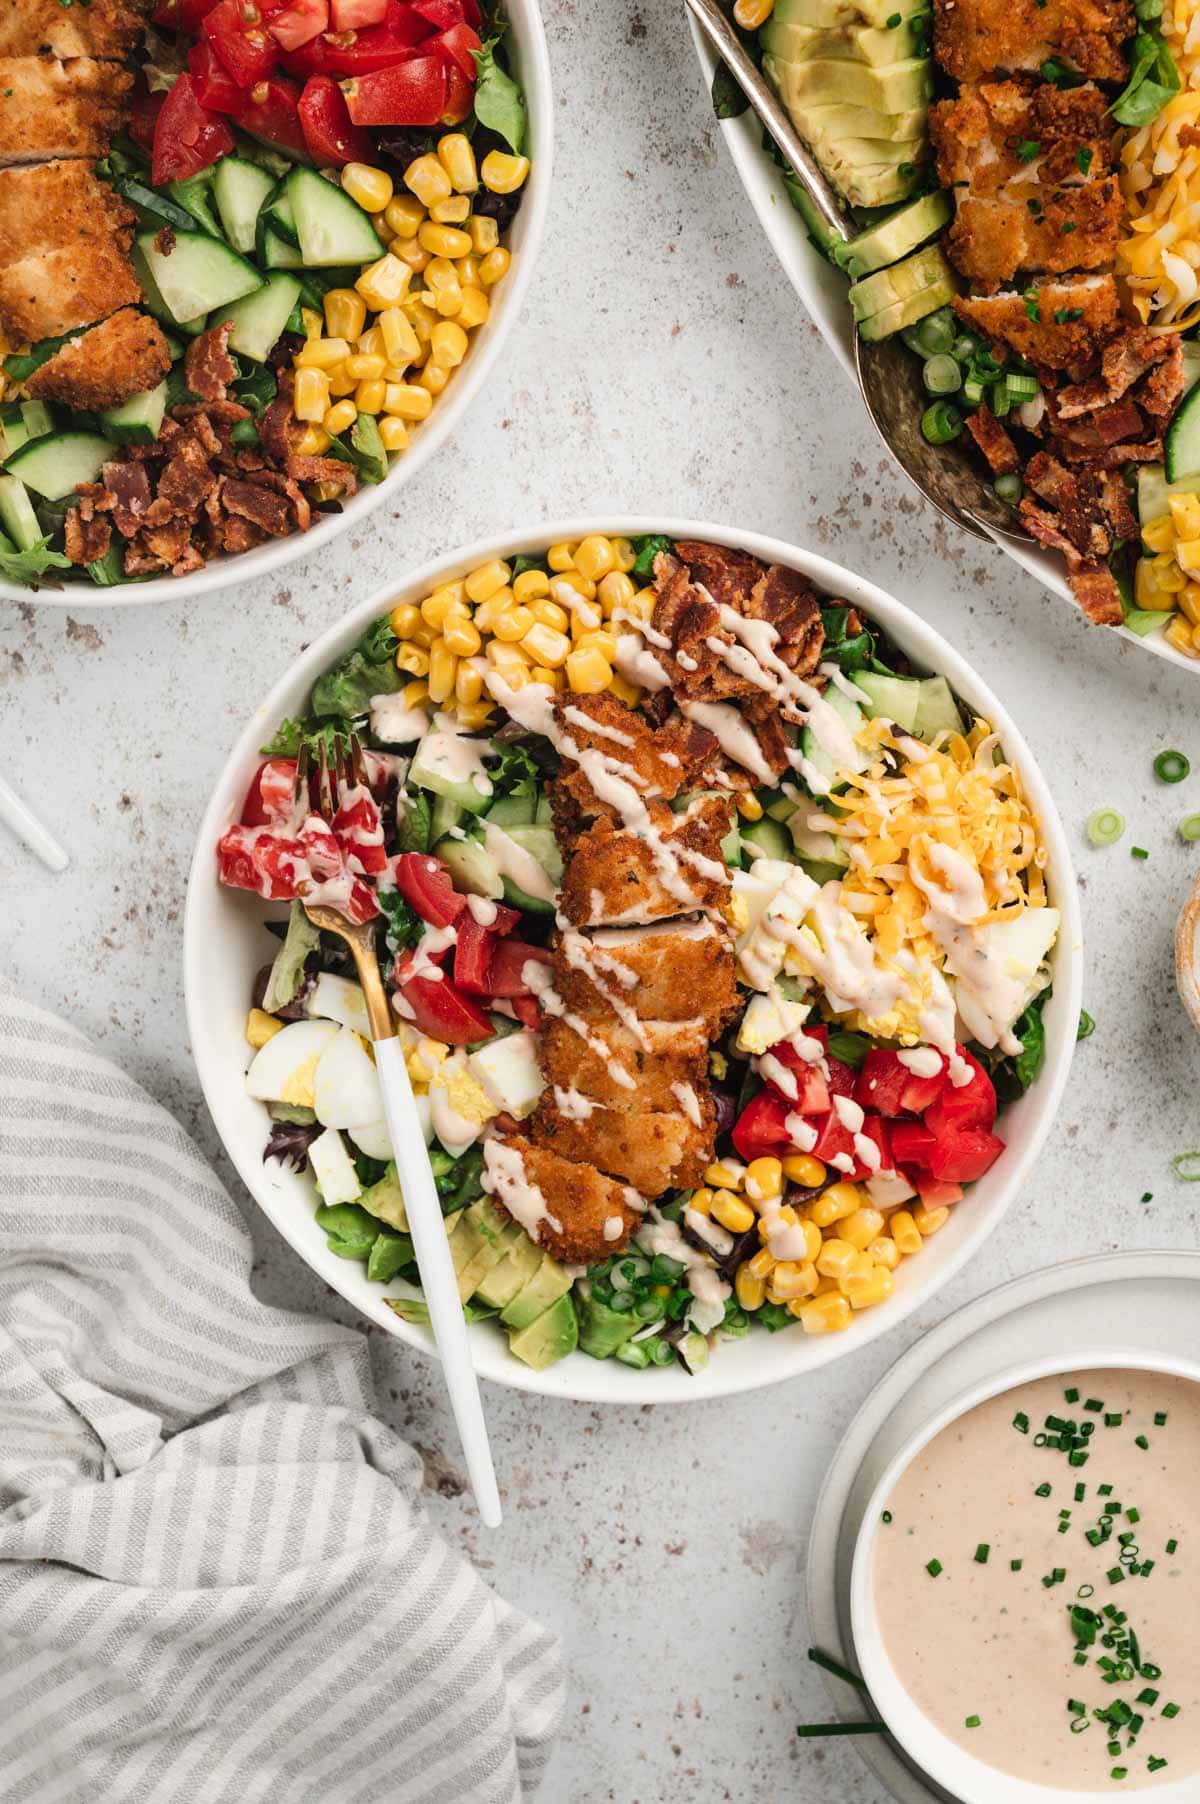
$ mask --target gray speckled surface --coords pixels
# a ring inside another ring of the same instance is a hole
[[[398,568],[486,532],[574,510],[659,509],[749,525],[816,548],[873,577],[946,631],[1006,699],[1044,765],[1079,853],[1095,1036],[1080,1050],[1060,1122],[1027,1190],[976,1264],[901,1331],[798,1386],[670,1412],[608,1412],[490,1390],[486,1400],[510,1517],[499,1536],[484,1536],[463,1499],[446,1410],[427,1369],[405,1350],[375,1342],[388,1418],[428,1454],[434,1509],[504,1592],[561,1629],[570,1647],[572,1691],[547,1797],[554,1804],[666,1804],[666,1800],[883,1804],[852,1747],[798,1745],[793,1725],[827,1708],[806,1649],[802,1588],[807,1523],[830,1450],[879,1373],[932,1321],[1005,1277],[1069,1256],[1118,1246],[1196,1244],[1196,1194],[1172,1177],[1170,1153],[1196,1143],[1198,1050],[1171,984],[1171,927],[1196,860],[1173,836],[1176,819],[1200,805],[1200,682],[1084,625],[996,553],[981,552],[924,513],[885,463],[846,383],[787,288],[745,205],[710,118],[678,4],[546,0],[560,122],[556,199],[534,297],[497,377],[439,463],[329,557],[208,601],[128,613],[0,607],[0,740],[6,772],[73,849],[72,871],[55,878],[0,835],[0,956],[24,989],[75,1019],[183,1119],[229,1178],[191,1070],[181,999],[180,910],[195,824],[230,740],[261,692],[309,638]],[[248,1204],[264,1295],[346,1315]],[[1083,844],[1082,820],[1102,802],[1122,808],[1132,827],[1122,847],[1100,854]],[[1150,758],[1168,744],[1191,754],[1199,774],[1177,790],[1155,783]]]

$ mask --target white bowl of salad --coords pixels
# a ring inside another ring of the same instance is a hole
[[[64,9],[54,0],[35,0],[4,40],[10,93],[0,131],[0,236],[13,252],[0,279],[0,595],[52,605],[132,605],[197,594],[266,573],[318,548],[373,508],[436,453],[486,379],[527,293],[548,207],[552,151],[551,81],[541,18],[532,0],[262,0],[158,0],[147,21],[133,5]]]
[[[240,1175],[278,1229],[315,1271],[378,1324],[423,1350],[430,1342],[357,987],[335,945],[310,928],[298,898],[328,899],[379,925],[380,952],[426,1131],[481,1374],[522,1389],[602,1401],[672,1401],[750,1389],[817,1368],[899,1322],[973,1255],[1016,1193],[1053,1119],[1070,1064],[1080,1013],[1080,924],[1069,854],[1052,800],[1016,728],[984,684],[929,626],[879,589],[821,557],[754,534],[685,521],[605,518],[510,533],[445,558],[356,608],[301,656],[241,734],[206,810],[189,881],[184,977],[191,1040],[207,1102]],[[310,774],[339,752],[357,759],[358,780],[315,810]]]
[[[692,34],[729,150],[749,201],[806,310],[853,381],[855,326],[868,341],[898,333],[913,353],[913,406],[928,440],[972,461],[1033,539],[996,539],[1010,556],[1054,594],[1179,666],[1194,669],[1200,656],[1200,588],[1190,588],[1190,533],[1200,529],[1200,351],[1195,343],[1198,175],[1178,138],[1200,67],[1186,0],[1103,0],[1078,36],[1070,7],[1040,1],[1007,14],[976,0],[894,7],[891,0],[740,0],[731,9],[746,43],[845,203],[858,235],[844,247],[828,235],[696,26]]]

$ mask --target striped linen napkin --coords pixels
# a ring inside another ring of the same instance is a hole
[[[0,1797],[4,1804],[160,1804],[308,1804],[516,1804],[538,1788],[563,1697],[558,1641],[503,1602],[435,1532],[422,1508],[419,1457],[375,1418],[366,1342],[355,1331],[262,1305],[250,1292],[251,1243],[241,1217],[189,1140],[163,1109],[67,1026],[0,985]]]

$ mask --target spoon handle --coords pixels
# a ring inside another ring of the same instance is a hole
[[[781,151],[826,228],[844,243],[855,231],[846,219],[840,198],[797,131],[781,101],[754,64],[716,0],[685,0],[686,4],[714,48],[729,67],[754,110]]]

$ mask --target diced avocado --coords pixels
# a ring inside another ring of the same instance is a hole
[[[534,1274],[541,1262],[542,1252],[528,1236],[522,1232],[518,1241],[512,1245],[503,1260],[482,1278],[476,1289],[476,1298],[487,1305],[501,1310],[508,1305]]]
[[[565,1268],[549,1254],[543,1253],[532,1275],[501,1312],[501,1320],[508,1327],[518,1330],[526,1327],[553,1303],[570,1289],[572,1281]]]
[[[561,1296],[528,1326],[510,1335],[508,1348],[514,1356],[535,1370],[542,1370],[573,1352],[578,1344],[578,1324],[571,1296],[566,1294]]]
[[[912,733],[916,724],[922,693],[922,684],[914,679],[886,675],[869,671],[855,672],[854,683],[868,699],[863,704],[865,712],[870,716],[881,716],[891,720],[906,732]]]
[[[492,803],[487,812],[487,818],[495,824],[507,830],[514,826],[534,824],[536,816],[536,799],[531,796],[500,796]]]
[[[959,708],[947,680],[941,675],[923,679],[920,684],[921,698],[913,731],[915,736],[926,742],[932,741],[940,732],[961,733],[963,724]]]
[[[855,60],[877,68],[926,55],[928,40],[928,15],[909,14],[898,26],[878,28],[856,21],[821,27],[814,27],[780,20],[776,13],[763,31],[761,41],[765,52],[783,63],[792,64],[820,59]]]
[[[99,417],[105,432],[119,443],[147,444],[155,442],[158,438],[167,404],[167,383],[165,379],[154,388],[132,396],[117,406],[103,411]]]
[[[899,9],[895,0],[776,0],[771,22],[774,27],[797,25],[815,28],[844,24],[865,24],[878,28],[883,28]],[[918,9],[905,7],[904,12]]]
[[[360,1206],[381,1221],[403,1233],[408,1232],[408,1222],[403,1197],[399,1183],[396,1165],[392,1162],[388,1164],[385,1174],[373,1185],[364,1190],[356,1200]]]
[[[463,1266],[456,1266],[460,1299],[465,1302],[474,1294],[480,1281],[502,1261],[524,1231],[501,1215],[490,1199],[484,1198],[469,1207],[465,1214],[480,1235],[480,1243],[474,1255]]]
[[[456,1274],[461,1274],[485,1243],[483,1234],[475,1222],[471,1220],[469,1211],[463,1211],[448,1237],[448,1241]]]
[[[757,850],[750,855],[764,856],[778,860],[791,860],[792,848],[787,830],[779,822],[765,815],[761,820],[744,826],[740,830],[740,838]]]
[[[776,87],[789,111],[795,115],[807,105],[852,105],[891,115],[924,107],[932,97],[932,76],[928,57],[909,58],[878,68],[849,59],[817,58],[793,64],[767,55],[763,61],[764,72]]]
[[[930,286],[859,322],[859,334],[864,341],[877,342],[917,323],[926,316],[951,302],[958,290],[952,277],[948,276]]]
[[[445,864],[450,872],[455,888],[461,892],[498,900],[505,894],[505,884],[492,857],[481,843],[471,838],[459,839],[448,837],[435,843],[434,852]]]
[[[10,536],[18,550],[27,550],[38,544],[44,536],[28,493],[23,484],[16,476],[4,475],[0,477],[0,523]]]
[[[939,245],[927,245],[900,262],[874,272],[854,283],[849,290],[849,299],[855,318],[859,323],[923,292],[951,274]]]
[[[912,251],[942,230],[952,215],[952,203],[948,195],[939,190],[922,196],[880,220],[834,251],[834,260],[855,280],[903,259]]]
[[[367,1261],[367,1277],[375,1282],[389,1283],[400,1271],[413,1262],[414,1252],[412,1241],[407,1235],[389,1233],[381,1231],[374,1240]]]
[[[632,1312],[621,1314],[591,1295],[585,1286],[575,1293],[579,1350],[594,1358],[601,1359],[611,1357],[619,1347],[626,1343],[642,1324]]]

